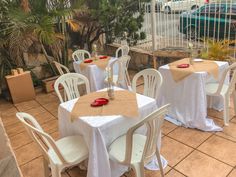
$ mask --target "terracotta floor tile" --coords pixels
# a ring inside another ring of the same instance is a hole
[[[165,120],[162,127],[162,133],[166,135],[172,131],[176,128],[178,127],[174,124],[170,122]]]
[[[87,173],[87,171],[81,170],[77,167],[72,168],[71,170],[67,170],[68,174],[72,177],[86,177]],[[159,171],[155,171],[145,170],[145,176],[148,177],[160,177],[160,173]],[[135,177],[135,175],[132,169],[130,172],[126,172],[123,176],[122,174],[122,177]],[[165,174],[169,172],[171,169],[168,165],[164,170],[164,172]]]
[[[220,137],[214,135],[206,141],[200,146],[197,148],[201,151],[226,163],[232,166],[235,166],[236,164],[236,143]]]
[[[30,109],[26,111],[25,112],[35,117],[40,114],[47,112],[47,110],[41,106],[38,106],[38,107]]]
[[[56,119],[52,114],[48,112],[44,112],[44,113],[39,114],[36,116],[35,117],[35,118],[39,123],[41,125],[53,120],[57,120]]]
[[[26,145],[21,147],[21,148],[15,150],[15,154],[17,159],[17,161],[20,166],[25,164],[42,155],[40,150],[39,149],[38,145],[33,142],[31,143]]]
[[[229,126],[225,126],[224,125],[223,130],[222,132],[218,132],[216,133],[217,135],[228,139],[236,142],[236,124],[234,123],[230,123],[230,124]]]
[[[215,124],[221,127],[224,127],[224,120],[222,118],[218,118],[209,116],[208,117],[213,120]]]
[[[144,85],[139,85],[136,89],[136,93],[143,94]]]
[[[18,134],[12,137],[10,137],[10,141],[13,148],[14,149],[20,148],[21,147],[32,142],[33,142],[32,138],[31,138],[27,132],[28,131],[24,131],[24,132]]]
[[[162,139],[161,155],[168,161],[168,165],[172,167],[174,166],[189,154],[193,151],[193,149],[187,146],[172,139],[166,136]]]
[[[136,85],[137,87],[144,84],[144,82],[143,77],[141,77],[137,80]],[[132,81],[132,80],[131,79],[131,81]]]
[[[80,170],[77,166],[75,167],[70,170],[68,170],[68,174],[72,177],[86,177],[87,173],[88,172],[84,170]]]
[[[59,132],[57,130],[56,132],[50,133],[50,135],[55,141],[60,139]]]
[[[6,127],[5,128],[8,135],[9,137],[10,135],[10,137],[18,134],[26,130],[22,124],[23,123],[20,122],[13,124]]]
[[[18,112],[19,112],[15,107],[11,107],[11,108],[5,110],[1,112],[1,116],[2,118],[6,116],[10,116],[14,115]]]
[[[160,171],[159,170],[153,171],[155,170],[149,170],[145,169],[145,177],[161,177]],[[164,174],[167,174],[171,169],[170,165],[169,167],[168,165],[164,170]]]
[[[196,129],[192,129],[181,127],[179,127],[173,131],[169,134],[167,135],[183,143],[195,148],[198,146],[208,138],[212,135],[212,133],[206,132],[201,131]]]
[[[53,94],[49,93],[50,94],[46,94],[42,93],[44,94],[39,94],[37,95],[35,100],[41,104],[42,105],[49,104],[47,103],[57,102],[58,100],[57,96]]]
[[[233,117],[234,112],[232,107],[230,110],[231,121],[230,126],[224,128],[224,132],[218,132],[211,137],[212,133],[202,132],[196,130],[179,127],[165,120],[162,130],[163,134],[161,154],[167,159],[169,165],[165,170],[165,177],[181,177],[185,176],[194,177],[236,177],[236,169],[232,170],[232,166],[236,166],[236,147],[235,143],[236,131],[236,116]],[[2,117],[4,125],[8,134],[10,135],[10,140],[16,154],[17,160],[20,164],[21,169],[25,177],[43,177],[43,165],[41,152],[36,144],[34,143],[26,132],[25,129],[15,116],[16,112],[23,111],[33,115],[46,132],[50,134],[56,141],[59,137],[57,114],[59,103],[57,96],[54,92],[49,94],[41,93],[36,95],[36,100],[31,101],[18,104],[16,104],[17,109],[10,103],[0,99],[0,117]],[[77,166],[62,174],[62,177],[86,177],[87,171],[80,170]],[[210,118],[212,116],[216,124],[223,127],[222,112],[209,109],[208,112]],[[159,177],[160,175],[159,171],[153,171],[145,170],[146,177]],[[141,78],[138,82],[137,92],[142,93],[143,89],[143,81]],[[121,177],[135,177],[133,170],[125,174]],[[199,151],[192,148],[190,148],[199,146],[203,141],[204,143],[199,147]],[[135,71],[131,71],[131,79],[136,73]],[[231,164],[227,166],[225,163]]]
[[[56,92],[54,91],[52,92],[51,93],[51,94],[58,97]],[[65,89],[63,89],[59,91],[61,92],[59,93],[63,94],[63,91],[61,91]]]
[[[189,177],[226,177],[229,172],[231,171],[232,167],[231,167],[204,154],[198,151],[195,151],[192,153],[174,168]]]
[[[18,118],[17,119],[16,115],[9,115],[11,116],[7,116],[1,117],[3,123],[5,127],[8,126],[12,125],[16,123],[19,123],[20,122]]]
[[[226,177],[236,177],[236,169],[235,169]]]
[[[58,119],[58,111],[56,111],[58,110],[54,111],[49,112],[57,119]]]
[[[58,122],[55,118],[55,120],[51,120],[41,125],[43,129],[46,133],[52,133],[58,131]]]
[[[185,176],[174,169],[172,169],[171,171],[170,169],[170,173],[169,171],[165,177],[185,177]]]
[[[40,106],[35,100],[31,100],[31,101],[24,102],[16,104],[15,105],[19,111],[25,112],[26,111],[30,109],[39,107]]]
[[[230,122],[236,123],[236,116],[234,116],[233,119],[232,118]]]
[[[10,102],[7,101],[3,99],[0,99],[0,112],[2,112],[3,110],[3,112],[7,110],[12,108],[13,107],[15,106]]]
[[[20,168],[22,173],[24,177],[45,177],[44,172],[43,157],[41,157],[43,156],[39,157],[33,160],[28,163],[25,163],[27,164],[21,166]],[[64,172],[60,175],[63,177],[71,177],[66,173],[68,172]],[[50,171],[49,172],[50,174]]]
[[[209,116],[214,117],[221,119],[223,119],[223,111],[219,111],[212,109],[208,109],[207,113],[208,113]],[[235,115],[234,110],[233,108],[230,108],[230,118],[231,120],[234,116]]]
[[[60,103],[58,102],[60,101],[55,101],[57,102],[48,103],[42,106],[44,107],[44,108],[50,112],[54,112],[58,110],[58,107]]]
[[[20,168],[22,173],[24,177],[44,177],[44,172],[43,157],[38,157],[40,158],[37,158],[29,162],[24,165],[23,164]]]

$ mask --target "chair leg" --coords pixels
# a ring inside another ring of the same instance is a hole
[[[235,90],[232,95],[233,95],[233,99],[234,107],[234,115],[236,115],[236,90]]]
[[[156,155],[158,162],[158,163],[160,170],[161,176],[164,177],[164,172],[162,164],[161,158],[158,147],[156,150]]]
[[[229,97],[230,96],[226,95],[222,98],[224,98],[224,111],[223,112],[224,116],[223,114],[224,120],[225,127],[226,126],[230,125],[229,124]]]
[[[210,108],[214,107],[212,106],[213,102],[213,96],[208,96],[209,98],[208,97],[209,101],[209,108]]]
[[[52,177],[61,177],[61,172],[58,166],[57,166],[53,164],[51,164],[51,169]]]
[[[48,162],[44,157],[43,159],[44,169],[44,173],[45,177],[49,177],[49,167]]]
[[[132,164],[132,169],[134,170],[136,177],[144,177],[144,164],[142,163],[134,163],[136,164]]]

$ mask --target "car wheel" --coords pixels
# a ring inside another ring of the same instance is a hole
[[[164,13],[166,14],[170,14],[171,12],[171,10],[169,6],[166,6],[164,9]]]
[[[195,5],[191,7],[191,10],[195,10],[199,8],[197,7],[199,6]]]
[[[190,40],[197,40],[197,32],[195,28],[194,27],[190,27],[188,30],[187,35],[187,39]]]

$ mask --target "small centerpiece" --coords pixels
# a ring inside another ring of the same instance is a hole
[[[190,65],[193,65],[193,43],[189,42],[188,45],[190,53],[189,60]]]
[[[98,59],[97,46],[96,44],[93,44],[92,49],[92,58],[93,56],[96,61]]]
[[[107,79],[108,77],[107,84],[107,90],[108,96],[110,100],[114,100],[115,99],[114,90],[113,80],[112,77],[113,79],[111,69],[110,67],[107,67],[106,71],[107,69],[107,77],[108,75]]]

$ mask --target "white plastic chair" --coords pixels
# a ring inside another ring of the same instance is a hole
[[[109,149],[109,153],[110,159],[124,165],[131,167],[134,171],[137,177],[144,177],[144,165],[149,162],[156,155],[160,169],[161,175],[164,176],[163,168],[161,161],[160,152],[157,146],[157,142],[160,135],[161,127],[164,120],[164,116],[167,112],[169,105],[166,105],[155,111],[139,122],[128,130],[126,134],[118,138],[110,145]],[[135,131],[145,124],[147,131],[147,135],[143,135],[135,133]]]
[[[131,57],[128,55],[124,56],[123,56],[114,61],[110,64],[112,80],[114,85],[121,87],[125,89],[129,88],[130,84],[131,85],[129,76],[128,71],[128,67]],[[118,73],[114,74],[114,71],[115,65],[118,65]],[[106,78],[105,80],[106,84],[108,82],[108,78]]]
[[[116,50],[116,58],[117,58],[128,55],[129,53],[129,46],[128,45],[124,45],[120,47]]]
[[[219,96],[223,98],[224,102],[224,108],[223,113],[224,123],[227,127],[229,124],[229,112],[230,96],[233,95],[234,99],[234,109],[236,114],[236,94],[235,90],[236,78],[236,63],[234,63],[228,67],[223,74],[221,79],[219,83],[207,83],[206,86],[206,94],[210,96]],[[227,76],[231,71],[232,76],[229,85],[224,84]]]
[[[88,51],[84,50],[75,50],[77,51],[73,52],[72,57],[75,62],[78,61],[82,61],[87,58],[92,58],[91,57],[91,55]],[[87,54],[87,57],[86,56]]]
[[[61,76],[55,81],[54,85],[54,89],[56,93],[59,98],[60,102],[62,103],[66,101],[74,99],[80,97],[79,89],[78,86],[84,84],[85,84],[86,88],[86,92],[89,93],[90,93],[90,88],[88,79],[83,75],[82,74],[74,73],[68,73]],[[62,87],[64,90],[64,101],[59,89]]]
[[[63,169],[76,165],[80,163],[88,158],[88,150],[85,142],[82,136],[70,136],[54,141],[52,137],[46,133],[44,131],[35,119],[35,118],[30,115],[26,113],[17,113],[16,115],[23,124],[32,138],[38,145],[43,154],[44,158],[45,176],[49,176],[48,165],[49,163],[50,165],[51,170],[52,174],[52,177],[61,177],[61,173]]]
[[[163,82],[163,79],[161,73],[155,69],[144,69],[135,75],[132,81],[132,89],[135,93],[136,92],[137,82],[138,79],[142,77],[143,77],[144,83],[143,95],[156,99],[157,99],[158,94]]]
[[[62,75],[68,73],[70,73],[69,69],[65,66],[55,61],[53,61],[54,64],[57,69],[57,70],[61,76]]]

